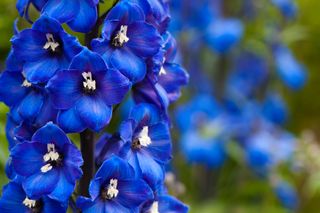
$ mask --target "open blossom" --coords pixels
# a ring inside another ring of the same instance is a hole
[[[13,53],[20,59],[24,61],[23,70],[27,80],[32,83],[44,83],[50,79],[58,70],[68,68],[69,65],[72,58],[82,50],[81,46],[76,38],[67,34],[56,20],[43,15],[33,25],[31,29],[25,29],[12,38]]]
[[[58,109],[61,110],[58,116],[58,124],[67,132],[80,132],[87,128],[97,131],[101,130],[105,125],[109,123],[112,115],[112,105],[117,104],[121,101],[129,89],[131,84],[128,79],[117,70],[112,68],[109,68],[99,55],[88,50],[84,49],[81,53],[74,58],[68,70],[63,70],[57,73],[49,82],[47,87],[52,97],[54,106]]]
[[[20,183],[15,182],[11,182],[4,187],[2,196],[0,200],[0,212],[7,213],[19,213],[21,212],[30,213],[47,212],[45,213],[65,212],[67,208],[67,203],[61,203],[55,200],[51,199],[47,197],[43,197],[34,200],[29,198],[28,197]]]
[[[54,0],[18,0],[16,6],[21,16],[28,16],[25,18],[29,19],[28,14],[29,4],[33,4],[37,10],[41,11],[42,14],[46,14],[53,18],[58,20],[61,23],[67,23],[71,29],[77,32],[81,32],[85,33],[90,31],[95,24],[97,20],[98,16],[96,7],[99,2],[98,0],[62,0],[58,1]]]
[[[112,9],[106,18],[102,32],[102,39],[93,40],[92,44],[93,50],[101,54],[106,62],[119,70],[134,83],[142,80],[145,76],[147,67],[146,64],[146,59],[152,57],[158,53],[162,44],[162,40],[161,37],[156,29],[145,21],[145,16],[142,10],[138,5],[125,1],[121,1]]]
[[[99,212],[103,213],[112,212],[128,212],[137,213],[139,212],[139,208],[145,201],[153,198],[152,192],[148,185],[141,179],[135,177],[134,170],[127,162],[120,158],[113,155],[105,161],[96,174],[90,185],[89,191],[91,198],[80,197],[77,201],[77,206],[85,213],[94,213]]]
[[[66,201],[74,190],[75,186],[75,181],[81,177],[82,173],[80,166],[82,166],[83,162],[80,151],[72,143],[61,129],[52,123],[49,123],[38,130],[33,136],[31,140],[16,145],[11,152],[13,168],[17,174],[25,178],[22,183],[22,185],[30,199],[38,199],[45,195],[53,199],[60,201]]]

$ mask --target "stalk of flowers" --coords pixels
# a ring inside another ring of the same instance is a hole
[[[6,173],[10,181],[3,189],[3,194],[0,200],[0,212],[66,212],[69,207],[75,212],[182,212],[188,212],[188,207],[180,201],[167,193],[165,185],[165,168],[171,159],[172,146],[167,109],[169,105],[180,97],[180,87],[188,83],[188,74],[175,60],[176,42],[167,29],[170,18],[168,2],[160,0],[127,0],[115,1],[110,9],[99,15],[99,5],[104,3],[97,0],[18,0],[17,5],[20,16],[32,23],[31,27],[20,31],[16,29],[11,41],[12,49],[7,59],[7,66],[0,76],[0,98],[9,108],[6,130],[9,145],[10,155],[6,167]],[[127,99],[132,99],[131,112],[111,134],[105,132],[95,144],[98,134],[103,133],[117,113],[117,109]],[[85,33],[84,46],[79,42],[78,38],[66,32],[64,22],[74,32]],[[28,9],[32,5],[40,12],[37,20],[31,20]],[[69,137],[70,132],[80,134],[80,150]]]

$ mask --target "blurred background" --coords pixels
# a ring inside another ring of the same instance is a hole
[[[181,99],[171,107],[172,131],[174,142],[174,159],[167,173],[166,182],[172,194],[177,196],[191,206],[191,212],[245,213],[256,212],[266,213],[297,212],[318,213],[320,206],[320,101],[318,97],[318,88],[320,84],[319,60],[320,50],[320,26],[318,10],[320,2],[316,0],[205,0],[192,1],[188,0],[171,0],[172,21],[170,27],[179,47],[175,60],[181,62],[190,74],[190,83],[182,92]],[[10,0],[1,0],[0,5],[0,64],[1,70],[5,69],[5,60],[10,50],[10,39],[13,33],[13,24],[18,15],[15,8],[15,2]],[[8,156],[5,134],[5,127],[7,108],[1,103],[0,108],[0,186],[7,182],[4,172],[5,163]],[[25,26],[24,22],[19,22],[19,27]]]

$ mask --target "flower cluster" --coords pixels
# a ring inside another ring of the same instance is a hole
[[[12,49],[7,59],[6,70],[0,74],[0,100],[10,108],[7,118],[6,134],[9,142],[10,156],[6,166],[6,172],[10,182],[4,187],[0,205],[0,212],[66,212],[68,208],[84,212],[188,212],[188,207],[180,201],[168,194],[165,184],[165,169],[171,158],[172,150],[168,106],[179,98],[181,87],[188,83],[188,74],[176,61],[177,44],[168,30],[170,18],[168,1],[159,0],[125,0],[117,1],[103,14],[99,16],[99,5],[104,3],[97,0],[19,0],[16,5],[20,15],[31,23],[31,27],[20,31],[16,29],[11,41]],[[112,124],[113,134],[104,133],[96,144],[88,136],[105,131],[115,116],[116,111],[122,103],[130,108],[130,112],[118,126]],[[85,45],[81,44],[75,35],[66,32],[64,23],[75,33],[85,33]],[[77,140],[70,141],[68,133],[81,133],[81,152],[77,146]],[[30,4],[40,11],[39,18],[33,22],[29,15]],[[83,143],[90,147],[96,147],[91,150],[82,149]],[[90,157],[94,158],[94,165],[87,165]],[[96,170],[95,175],[88,173]],[[85,185],[88,178],[92,181]],[[103,24],[101,32],[99,28]]]
[[[249,167],[257,176],[265,179],[271,186],[284,206],[293,209],[297,208],[298,198],[290,184],[283,180],[277,172],[279,165],[289,164],[294,155],[298,140],[284,128],[288,115],[287,107],[280,94],[279,85],[294,91],[302,88],[306,82],[307,74],[303,65],[299,63],[280,35],[283,25],[274,22],[262,21],[258,22],[260,8],[279,9],[280,18],[292,21],[298,11],[293,0],[272,0],[261,3],[251,0],[239,1],[239,9],[234,9],[236,15],[241,14],[242,20],[238,18],[227,18],[233,13],[228,10],[228,4],[220,0],[215,1],[201,0],[195,5],[189,1],[172,1],[174,22],[173,28],[178,35],[182,31],[182,46],[187,49],[191,48],[195,51],[183,51],[182,58],[186,60],[191,77],[190,93],[193,97],[176,111],[176,122],[181,134],[180,149],[184,157],[190,164],[203,165],[211,170],[219,171],[226,161],[235,160],[243,166]],[[259,25],[257,33],[253,28],[255,20]],[[261,33],[261,23],[267,33]],[[248,31],[248,35],[241,36]],[[241,42],[241,46],[236,44]]]

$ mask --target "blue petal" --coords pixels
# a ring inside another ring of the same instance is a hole
[[[121,23],[125,23],[127,25],[135,21],[142,21],[145,19],[144,14],[140,7],[138,5],[129,3],[130,2],[125,1],[121,1],[114,7],[112,9],[109,13],[106,18],[106,20],[121,20]]]
[[[152,188],[154,188],[164,180],[164,170],[162,166],[152,158],[153,157],[143,150],[139,150],[141,151],[137,152],[137,157],[139,162],[139,166],[141,170],[142,174],[142,176]]]
[[[63,29],[59,22],[55,19],[53,19],[47,16],[47,15],[43,15],[33,24],[32,29],[45,33],[49,33],[47,32],[53,33],[57,33],[61,31],[63,31]],[[69,0],[70,3],[73,0]]]
[[[119,70],[134,83],[140,81],[145,77],[146,73],[146,65],[145,60],[141,58],[132,53],[130,49],[124,46],[125,47],[123,47],[119,49],[115,49],[109,60],[112,65]]]
[[[105,213],[113,212],[130,213],[137,213],[139,212],[137,208],[136,209],[130,208],[128,208],[113,200],[112,200],[108,202],[105,202]]]
[[[87,49],[83,49],[72,61],[70,67],[70,69],[74,69],[88,72],[89,71],[95,72],[107,70],[107,67],[103,59],[97,53],[91,52],[91,51]]]
[[[42,13],[44,13],[51,17],[56,19],[60,21],[60,23],[64,23],[69,21],[75,17],[80,7],[79,2],[78,0],[48,0],[48,1],[44,8],[43,9]]]
[[[146,182],[140,179],[136,180],[128,181],[121,181],[118,183],[118,187],[119,193],[115,200],[116,201],[118,202],[122,205],[128,208],[134,208],[139,206],[144,202],[148,200],[153,199],[153,193],[151,189],[147,184]]]
[[[18,144],[13,148],[11,153],[12,159],[12,163],[15,170],[19,175],[24,176],[29,176],[33,174],[38,173],[43,165],[43,156],[47,151],[47,146],[39,143],[33,143],[25,142],[21,144]]]
[[[75,187],[75,183],[71,184],[66,176],[67,175],[73,175],[71,174],[64,174],[64,173],[60,171],[60,176],[59,174],[58,182],[54,189],[48,196],[49,197],[55,200],[62,202],[67,201],[70,197]]]
[[[81,208],[83,213],[107,213],[109,212],[105,211],[105,205],[103,201],[102,200],[98,200],[96,201],[90,205],[86,204],[85,208]],[[81,204],[80,205],[81,207]]]
[[[39,61],[30,62],[26,62],[24,66],[24,72],[28,81],[35,84],[40,83],[42,83],[48,81],[56,72],[56,71],[62,67],[65,67],[67,63],[65,60],[59,60],[58,58],[54,57],[44,57],[40,59],[39,60]]]
[[[93,0],[81,0],[76,4],[79,4],[79,9],[76,14],[76,15],[68,24],[72,30],[83,33],[90,32],[91,30],[94,26],[97,20],[97,15],[98,17],[96,4],[91,1]]]
[[[32,120],[37,116],[40,111],[43,104],[44,98],[42,93],[41,92],[31,91],[23,100],[19,106],[18,111],[22,117],[28,120]]]
[[[66,212],[67,210],[68,205],[64,203],[59,202],[51,199],[47,197],[44,197],[42,198],[43,202],[43,212],[48,213],[49,213]]]
[[[83,173],[80,167],[83,165],[83,161],[81,153],[78,149],[74,144],[66,144],[63,149],[63,153],[64,157],[63,162],[64,166],[63,171],[66,176],[66,177],[69,182],[74,184],[76,180],[80,179]]]
[[[45,34],[31,29],[26,29],[21,32],[11,40],[14,53],[19,59],[27,61],[37,61],[47,55],[47,52],[43,47],[46,42],[46,38]]]
[[[133,176],[134,178],[134,172],[132,167],[126,162],[122,159],[118,157],[113,155],[109,159],[104,162],[97,172],[95,177],[98,178],[102,178],[103,181],[106,181],[110,179],[111,177],[116,178],[120,180],[132,179]]]
[[[146,148],[150,153],[156,161],[163,163],[167,163],[171,158],[172,144],[171,146],[170,134],[169,129],[167,124],[163,123],[160,123],[149,127],[149,136],[151,139],[152,143]]]
[[[84,123],[90,128],[96,131],[100,131],[103,128],[110,122],[112,115],[112,109],[111,107],[106,105],[100,97],[90,96],[84,96],[77,102],[76,107],[76,109],[80,116],[83,122]]]
[[[20,102],[26,94],[28,90],[27,88],[22,86],[22,84],[24,80],[22,75],[18,72],[10,72],[6,71],[1,74],[0,79],[0,86],[1,84],[0,93],[0,101],[4,102],[7,106],[12,106]]]
[[[82,84],[83,78],[80,70],[62,70],[57,73],[48,83],[46,87],[49,91],[52,97],[53,103],[53,105],[58,109],[68,109],[73,106],[76,102],[81,96],[82,92]]]
[[[183,203],[177,199],[171,196],[166,195],[164,196],[159,196],[158,199],[158,206],[159,212],[183,213],[187,213],[188,211],[188,206],[187,206]]]
[[[155,124],[159,122],[161,118],[159,110],[153,105],[149,104],[139,104],[135,106],[130,113],[129,118],[133,119],[137,123],[139,123],[141,127],[143,126],[147,126]]]
[[[55,169],[53,169],[45,173],[40,172],[33,175],[27,178],[23,181],[23,188],[25,189],[27,196],[31,199],[38,199],[45,195],[47,195],[51,193],[55,188],[58,183],[59,177],[59,171]]]
[[[67,110],[63,110],[58,113],[57,122],[62,129],[67,133],[70,133],[81,132],[86,129],[86,126],[82,121],[78,113],[75,108],[76,107],[73,107]]]
[[[10,213],[27,212],[28,209],[22,203],[26,196],[20,184],[14,182],[10,182],[10,183],[3,187],[3,192],[2,196],[0,200],[0,211],[6,213]]]
[[[128,31],[127,33],[130,40],[125,45],[130,48],[135,55],[142,57],[151,57],[155,55],[159,51],[161,47],[162,39],[161,37],[155,28],[151,25],[147,24],[144,22],[135,22],[128,26]]]
[[[46,144],[53,143],[62,149],[63,148],[65,144],[69,144],[71,143],[69,139],[63,131],[56,125],[51,122],[48,123],[37,131],[35,133],[32,138],[32,141],[35,141],[39,143]]]
[[[166,63],[163,68],[166,72],[166,74],[162,75],[159,76],[159,83],[166,91],[170,102],[174,102],[175,101],[179,98],[181,94],[180,89],[181,86],[185,86],[188,83],[189,77],[188,73],[181,66],[177,64]]]
[[[17,0],[16,7],[21,17],[22,16],[24,15],[24,12],[29,1],[30,0]]]
[[[114,69],[109,69],[107,73],[105,73],[102,75],[98,75],[99,85],[98,91],[100,95],[104,100],[107,105],[112,105],[120,103],[128,91],[131,85],[130,81],[118,71]]]
[[[6,69],[9,71],[21,71],[23,68],[23,61],[21,59],[17,58],[18,57],[14,54],[13,50],[11,50],[7,58],[6,63]]]

